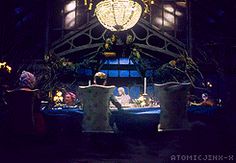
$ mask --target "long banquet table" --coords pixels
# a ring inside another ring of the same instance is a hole
[[[160,107],[146,107],[144,108],[124,108],[118,111],[117,109],[111,109],[112,115],[111,119],[115,120],[117,126],[120,131],[146,130],[150,130],[151,131],[155,130],[159,122],[160,112]],[[81,125],[83,117],[83,110],[80,108],[50,108],[46,109],[46,108],[42,110],[48,125],[51,130],[55,129],[60,130],[62,129],[70,131],[81,131]],[[218,106],[209,107],[205,106],[191,106],[187,108],[188,117],[190,121],[206,119],[210,119],[223,110],[223,108]]]

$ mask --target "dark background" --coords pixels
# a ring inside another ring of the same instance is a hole
[[[43,141],[21,142],[17,142],[13,139],[9,141],[5,141],[5,139],[0,139],[1,147],[1,159],[5,162],[81,162],[109,161],[128,162],[130,161],[135,162],[161,162],[169,159],[169,155],[173,153],[178,154],[224,154],[228,155],[235,154],[235,115],[231,113],[235,112],[235,101],[236,66],[235,62],[236,58],[236,19],[235,15],[236,7],[236,0],[230,0],[220,1],[212,0],[191,0],[192,32],[193,57],[198,63],[205,76],[212,79],[213,84],[218,83],[214,89],[220,93],[224,100],[224,106],[226,113],[213,118],[216,122],[209,128],[199,127],[191,133],[179,133],[154,135],[141,137],[146,134],[141,131],[136,134],[120,137],[116,137],[116,143],[112,144],[105,143],[106,150],[99,145],[87,143],[82,137],[63,137],[59,134],[48,141]],[[47,49],[46,40],[46,30],[48,29],[47,22],[48,13],[46,0],[6,0],[0,2],[0,61],[6,61],[13,67],[19,67],[24,64],[31,64],[38,60],[42,60]]]

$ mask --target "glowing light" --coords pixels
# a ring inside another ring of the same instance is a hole
[[[65,28],[68,28],[66,29],[73,27],[75,24],[75,12],[71,12],[67,14],[65,18]]]
[[[173,15],[169,13],[165,13],[164,16],[165,21],[166,20],[164,23],[164,25],[169,26],[166,24],[174,24],[174,15]]]
[[[147,85],[147,81],[145,76],[144,78],[144,93],[146,96]]]
[[[87,0],[84,0],[84,5],[87,6],[88,2]]]
[[[9,65],[8,66],[6,62],[0,62],[0,69],[4,69],[9,73],[11,73],[12,69]]]
[[[5,67],[6,63],[7,62],[2,62],[4,63],[0,63],[0,67]]]
[[[214,86],[209,82],[207,82],[207,86],[211,88],[212,87]]]
[[[64,9],[65,15],[65,28],[68,29],[74,26],[75,24],[75,15],[76,1],[74,0],[75,1],[71,1],[67,4],[66,4]]]
[[[10,73],[11,73],[12,68],[11,67],[7,65],[6,68],[9,74]]]
[[[175,15],[180,16],[182,16],[182,13],[178,11],[175,11]]]
[[[142,8],[140,4],[132,0],[103,0],[97,4],[95,10],[95,14],[97,17],[100,23],[106,28],[112,31],[123,31],[132,28],[138,21],[142,13]]]
[[[184,2],[176,2],[177,5],[181,7],[186,7],[186,1]]]
[[[62,92],[61,91],[57,91],[56,94],[58,96],[62,96]]]
[[[69,12],[75,10],[76,4],[76,2],[74,1],[72,1],[68,3],[65,7],[65,12]]]
[[[155,17],[155,22],[156,20],[157,24],[162,25],[162,21],[163,23],[162,18],[158,17],[156,19]]]
[[[93,4],[94,3],[90,3],[89,6],[88,10],[92,10]]]
[[[182,13],[180,11],[176,10],[170,5],[164,5],[163,9],[164,7],[163,20],[161,16],[155,18],[156,23],[162,26],[162,25],[166,27],[171,27],[173,28],[175,23],[176,24],[178,23],[174,21],[177,21],[177,16],[182,16]]]
[[[174,8],[170,5],[165,5],[164,8],[166,11],[173,13],[174,12]]]
[[[164,8],[164,10],[172,14],[174,14],[174,11],[176,16],[180,16],[183,14],[181,12],[177,10],[175,12],[174,9],[171,5],[165,5]]]
[[[162,24],[167,27],[173,27],[173,23],[175,22],[170,21],[172,20],[171,16],[169,19],[169,20],[168,20],[164,18],[164,22],[162,19],[163,18],[157,17],[155,20],[157,24],[162,25]]]
[[[53,98],[53,100],[55,103],[59,103],[63,102],[62,92],[58,90],[57,89],[56,94]]]

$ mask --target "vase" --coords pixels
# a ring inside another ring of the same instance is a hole
[[[186,109],[187,109],[187,95],[189,91],[190,85],[190,83],[166,82],[168,83],[160,84],[154,84],[155,92],[160,102],[161,111],[160,116],[160,120],[158,126],[158,131],[163,131],[182,130],[189,130],[190,126],[188,120]]]

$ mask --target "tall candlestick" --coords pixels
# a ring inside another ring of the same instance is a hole
[[[89,80],[88,84],[90,87],[91,83],[91,80]]]
[[[144,78],[144,94],[146,94],[147,83],[146,78],[145,76]]]

